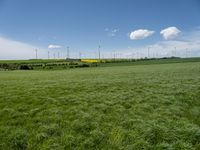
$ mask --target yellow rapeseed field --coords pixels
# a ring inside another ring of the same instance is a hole
[[[81,59],[81,62],[90,63],[97,63],[101,61],[94,59],[93,59]]]

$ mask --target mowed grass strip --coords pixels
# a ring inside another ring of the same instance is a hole
[[[186,63],[127,66],[103,67],[53,71],[10,71],[0,72],[0,149],[60,149],[128,149],[200,149],[200,62],[194,62],[192,63]]]

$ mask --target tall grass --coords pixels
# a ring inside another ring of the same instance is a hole
[[[194,62],[192,63],[180,63],[147,65],[127,66],[105,67],[90,68],[66,70],[48,71],[12,71],[0,72],[0,149],[83,149],[146,149],[181,149],[190,150],[200,149],[200,93],[200,62]]]

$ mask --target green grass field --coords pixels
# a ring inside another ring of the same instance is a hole
[[[200,62],[200,57],[186,58],[168,57],[170,58],[162,58],[142,59],[104,59],[98,60],[96,60],[101,62],[99,63],[91,63],[83,62],[82,63],[80,59],[43,59],[23,60],[0,60],[0,71],[17,70],[63,70],[76,68],[95,67],[104,67],[121,66],[125,66],[142,65],[161,64],[179,63],[196,62]]]
[[[0,149],[4,150],[11,149],[20,149],[39,150],[50,149],[55,150],[70,149],[74,150],[85,149],[98,149],[115,150],[120,149],[139,150],[144,149],[151,150],[181,150],[200,149],[200,62],[188,62],[186,63],[156,64],[146,65],[128,65],[105,67],[97,67],[50,71],[0,71]]]

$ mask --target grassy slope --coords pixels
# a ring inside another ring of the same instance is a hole
[[[61,59],[36,59],[38,60],[34,59],[32,60],[0,60],[0,64],[4,63],[11,64],[24,64],[39,63],[48,63],[59,62],[63,62],[67,60]]]
[[[123,66],[90,68],[54,71],[14,71],[0,72],[0,149],[13,149],[17,148],[40,149],[126,149],[188,149],[196,149],[200,148],[200,93],[200,62],[194,62],[192,63],[184,63],[153,65]]]
[[[118,62],[117,64],[117,61],[112,63],[102,63],[101,65],[102,67],[119,66],[127,66],[140,65],[144,65],[159,64],[164,64],[177,63],[181,63],[196,62],[200,62],[200,58],[198,57],[194,58],[183,58],[179,59],[181,58],[165,59],[157,59],[147,60],[143,59],[145,60],[141,60],[130,62]]]
[[[122,59],[116,59],[116,62],[115,61],[114,59],[102,59],[102,61],[110,61],[114,63],[112,63],[104,64],[103,62],[102,66],[119,66],[120,64],[123,65],[134,65],[134,64],[138,65],[145,64],[143,65],[150,64],[162,64],[171,63],[194,62],[200,62],[200,57],[194,57],[192,58],[176,58],[160,59],[146,60],[142,60],[134,62],[126,62],[120,63],[119,61]],[[0,60],[0,64],[5,64],[3,63],[12,64],[27,64],[44,63],[52,63],[65,62],[68,60],[62,59],[40,59],[36,60],[35,59],[31,60]],[[118,62],[119,63],[115,63],[117,62]],[[129,60],[128,58],[127,60]]]

